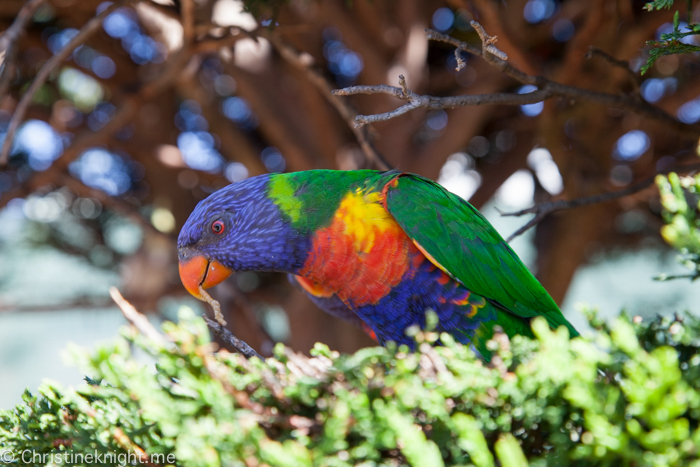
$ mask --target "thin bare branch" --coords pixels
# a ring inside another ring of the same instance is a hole
[[[370,86],[360,85],[331,91],[336,96],[346,96],[360,94],[386,94],[409,102],[405,105],[386,113],[371,115],[359,115],[355,117],[355,125],[360,127],[369,123],[388,120],[397,117],[417,108],[426,108],[434,110],[441,109],[449,109],[457,107],[494,104],[509,105],[525,105],[543,101],[551,96],[551,92],[540,90],[525,94],[505,93],[451,96],[445,97],[439,97],[419,95],[405,87],[405,80],[401,74],[399,80],[401,87],[396,87],[385,85]]]
[[[532,93],[520,95],[529,97],[516,97],[512,94],[494,94],[494,98],[484,96],[465,96],[435,97],[414,95],[413,99],[422,101],[409,106],[408,104],[394,111],[378,115],[356,117],[356,124],[361,126],[367,123],[391,119],[417,108],[445,109],[465,105],[497,104],[520,105],[540,102],[554,96],[587,100],[610,107],[628,111],[663,122],[680,133],[695,138],[700,137],[700,125],[693,125],[682,122],[661,109],[633,96],[618,95],[590,90],[562,84],[540,76],[531,76],[514,67],[490,50],[480,48],[463,42],[434,30],[426,29],[428,39],[448,43],[471,54],[482,57],[505,74],[524,84],[536,86],[539,90]],[[381,85],[379,86],[356,86],[334,91],[334,95],[369,94],[383,93],[402,98],[395,87]],[[493,37],[484,33],[487,40],[493,41]],[[476,25],[481,26],[472,20],[472,25],[478,30]],[[423,100],[429,100],[429,104]]]
[[[11,118],[8,128],[0,153],[0,166],[4,166],[7,164],[15,133],[21,123],[28,108],[32,101],[35,94],[46,81],[52,72],[64,62],[78,46],[82,45],[87,39],[98,31],[102,24],[104,18],[117,8],[123,5],[128,0],[123,0],[111,4],[96,16],[85,24],[85,26],[70,40],[66,46],[53,56],[42,66],[34,80],[20,100]]]
[[[499,58],[504,61],[508,59],[507,54],[500,50],[494,45],[497,40],[497,36],[489,36],[481,25],[476,21],[471,21],[470,24],[477,32],[479,36],[482,41],[482,52],[485,57],[487,52]]]
[[[593,46],[589,46],[588,52],[586,54],[586,58],[600,57],[611,64],[621,68],[627,71],[632,73],[635,78],[637,77],[631,69],[628,61],[624,60],[618,59],[599,48]]]
[[[426,29],[427,39],[440,42],[444,42],[452,45],[473,55],[482,57],[505,74],[524,84],[539,85],[539,79],[545,79],[543,78],[529,75],[514,67],[507,62],[492,54],[484,54],[482,49],[474,45],[464,42],[432,29]]]
[[[110,293],[111,297],[121,310],[125,318],[142,334],[150,340],[159,345],[164,345],[167,341],[166,337],[155,329],[144,315],[138,312],[121,294],[116,287],[110,287]],[[225,342],[247,358],[257,357],[264,361],[264,358],[245,342],[234,336],[231,332],[218,322],[209,318],[205,315],[203,317],[206,323],[213,332]]]
[[[647,188],[653,184],[657,175],[662,174],[667,174],[671,172],[688,172],[700,170],[700,163],[679,166],[666,170],[657,172],[652,176],[647,178],[619,191],[603,193],[595,195],[568,200],[560,200],[542,203],[529,208],[514,212],[504,212],[497,208],[501,216],[513,216],[517,217],[528,214],[536,214],[533,218],[507,238],[508,242],[521,235],[544,219],[548,215],[559,211],[588,205],[601,203],[625,197],[639,192]]]
[[[142,334],[147,338],[157,344],[164,345],[168,340],[150,324],[146,316],[140,313],[125,299],[123,297],[116,287],[111,287],[109,291],[112,298],[121,310],[125,318]]]
[[[7,28],[0,37],[0,64],[4,63],[2,57],[7,57],[7,50],[12,47],[16,43],[36,11],[46,0],[29,0],[20,10],[12,24]]]
[[[599,57],[611,64],[624,70],[627,74],[636,92],[639,93],[640,88],[638,80],[639,76],[631,69],[628,61],[624,60],[618,59],[599,48],[590,45],[585,57],[588,59],[595,57]]]
[[[47,0],[29,0],[21,9],[13,22],[10,26],[0,37],[0,66],[4,65],[0,71],[0,97],[4,96],[11,80],[12,70],[14,66],[14,60],[17,50],[17,43],[23,32],[37,10]]]
[[[275,32],[265,31],[267,37],[278,52],[288,63],[305,73],[310,82],[314,85],[336,110],[352,130],[361,148],[367,159],[373,162],[378,169],[387,170],[392,168],[388,161],[376,150],[370,139],[366,129],[355,125],[357,113],[345,100],[339,98],[333,91],[333,85],[315,68],[313,57],[308,54],[299,52],[288,44]]]
[[[226,328],[216,321],[204,315],[203,318],[209,327],[217,336],[234,349],[243,355],[247,358],[256,357],[264,361],[265,359],[243,340],[239,339],[235,336]]]
[[[361,94],[386,94],[397,98],[406,100],[410,97],[406,94],[405,94],[402,88],[386,85],[358,85],[345,88],[332,90],[332,94],[338,96],[347,96]]]

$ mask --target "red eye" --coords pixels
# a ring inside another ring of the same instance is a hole
[[[225,223],[221,220],[217,220],[212,223],[212,224],[211,228],[213,233],[218,234],[222,234],[225,230]]]

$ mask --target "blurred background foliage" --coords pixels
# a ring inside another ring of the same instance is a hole
[[[11,142],[8,164],[0,168],[0,393],[0,406],[9,406],[26,386],[35,387],[43,376],[74,383],[81,375],[63,371],[58,355],[68,339],[86,344],[112,335],[121,318],[108,296],[109,285],[117,285],[126,297],[155,320],[174,319],[182,308],[205,311],[179,284],[174,243],[177,233],[196,203],[223,185],[266,172],[325,168],[354,169],[378,166],[328,97],[327,89],[358,84],[396,84],[401,73],[415,93],[442,96],[532,91],[479,58],[461,54],[467,66],[457,73],[454,48],[426,40],[425,28],[432,28],[478,46],[479,38],[468,22],[478,19],[517,68],[567,85],[632,97],[663,110],[687,128],[681,133],[669,122],[580,100],[556,98],[524,106],[484,106],[439,110],[418,110],[369,128],[366,135],[391,166],[435,179],[482,210],[505,237],[528,219],[499,216],[496,208],[515,210],[555,199],[571,199],[623,189],[677,167],[697,163],[700,110],[700,84],[697,52],[682,54],[649,52],[660,48],[699,45],[693,32],[700,10],[692,1],[647,12],[642,1],[568,0],[461,0],[241,2],[237,0],[141,0],[113,4],[101,25],[55,68],[34,95]],[[657,192],[653,184],[617,200],[568,210],[550,216],[511,243],[576,326],[588,326],[574,305],[582,301],[600,305],[603,316],[625,309],[642,316],[696,309],[700,293],[691,281],[654,282],[655,275],[678,276],[686,272],[664,240],[687,251],[690,266],[697,257],[695,180],[669,176]],[[342,352],[372,344],[362,332],[321,312],[277,274],[238,273],[212,292],[222,304],[232,331],[268,356],[277,341],[306,352],[319,340]],[[0,4],[0,30],[6,31],[28,11],[27,25],[5,51],[0,77],[0,139],[4,140],[20,100],[42,68],[111,3],[91,0],[3,0]],[[389,96],[356,96],[342,101],[364,115],[392,110],[400,104]],[[651,56],[657,59],[643,76],[640,70]],[[323,79],[321,85],[305,67],[311,67]]]

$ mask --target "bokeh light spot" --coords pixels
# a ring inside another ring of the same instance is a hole
[[[620,159],[630,161],[638,159],[650,146],[650,140],[646,133],[640,130],[632,130],[619,138],[616,144],[614,154]]]
[[[275,147],[270,146],[264,149],[261,154],[261,159],[266,168],[271,172],[283,172],[286,167],[286,161],[279,150]]]
[[[501,186],[496,193],[496,198],[498,203],[512,209],[522,209],[533,204],[535,185],[531,172],[527,170],[521,169],[512,174]]]
[[[103,28],[111,37],[120,39],[127,36],[133,32],[138,31],[138,26],[132,18],[128,14],[126,9],[120,8],[115,11],[106,17],[103,22]]]
[[[104,239],[107,246],[116,252],[122,255],[129,255],[135,253],[141,246],[143,238],[143,233],[140,227],[129,221],[121,217],[115,216],[106,223],[104,229]]]
[[[70,164],[69,168],[71,173],[85,184],[89,186],[103,191],[112,196],[117,196],[122,194],[129,190],[132,182],[129,167],[125,161],[119,156],[101,148],[92,148],[84,152],[77,160]]]
[[[559,19],[553,24],[552,29],[552,35],[554,39],[560,42],[566,42],[573,38],[575,31],[575,26],[570,20],[566,19]]]
[[[245,165],[237,162],[233,162],[226,165],[224,172],[225,177],[232,183],[238,182],[248,178],[249,174],[248,170]]]
[[[426,124],[431,130],[438,131],[443,130],[446,126],[448,122],[448,116],[445,110],[436,110],[430,112],[427,117]]]
[[[482,180],[481,176],[474,168],[475,164],[474,160],[470,155],[463,152],[458,152],[449,156],[446,162],[441,169],[439,176],[438,181],[445,189],[466,200],[467,200],[474,194],[481,184]]]
[[[473,156],[479,158],[486,156],[489,153],[491,145],[488,139],[482,135],[478,135],[473,137],[470,141],[468,145],[468,152]]]
[[[558,168],[557,164],[553,161],[551,153],[545,148],[535,148],[528,154],[527,161],[529,167],[532,168],[536,175],[538,180],[544,189],[549,193],[553,195],[557,195],[563,191],[563,180]]]
[[[654,103],[660,100],[664,96],[665,90],[664,84],[662,80],[655,78],[651,78],[653,79],[648,79],[643,82],[640,89],[643,98],[650,103]]]
[[[534,24],[545,20],[551,17],[556,12],[556,5],[554,0],[529,0],[526,4],[523,11],[523,15],[526,21]]]
[[[537,102],[539,103],[528,104],[520,106],[522,113],[527,116],[532,117],[539,115],[542,111],[544,107],[544,102]],[[532,85],[524,85],[517,90],[517,94],[525,94],[533,92],[538,88]]]
[[[677,115],[680,120],[685,123],[692,124],[700,121],[700,97],[695,99],[687,102],[680,106],[677,111]]]
[[[443,7],[435,11],[432,17],[432,24],[435,29],[443,32],[449,30],[453,26],[454,20],[454,14],[449,8]]]
[[[257,127],[257,120],[246,100],[242,98],[233,96],[235,97],[229,97],[224,100],[221,105],[221,111],[225,116],[243,128],[250,129]]]
[[[111,78],[115,74],[116,70],[116,66],[113,60],[106,56],[99,56],[94,59],[92,63],[91,68],[95,75],[101,78],[106,79]]]
[[[194,169],[210,172],[219,171],[223,164],[223,158],[219,152],[213,147],[214,143],[214,139],[211,134],[203,131],[194,132],[186,131],[179,135],[177,141],[177,145],[180,150],[183,159],[188,166]]]
[[[633,177],[633,173],[630,167],[626,165],[617,165],[611,169],[610,177],[612,185],[619,186],[623,186],[627,185],[632,182]]]
[[[334,28],[328,28],[323,32],[323,37],[327,38],[323,48],[323,53],[328,62],[328,69],[335,75],[336,81],[339,85],[344,86],[352,84],[363,69],[364,64],[361,56],[352,50],[349,50],[341,40],[341,36],[338,30]]]
[[[48,49],[54,54],[56,54],[68,44],[72,38],[78,34],[78,29],[68,28],[50,36],[47,42]]]
[[[95,106],[103,97],[103,89],[99,82],[90,76],[76,69],[67,67],[61,71],[58,80],[59,91],[66,97],[71,100],[78,109],[85,112],[92,110]]]
[[[22,152],[27,154],[30,167],[35,170],[40,171],[46,170],[52,163],[55,159],[59,157],[63,150],[63,142],[61,136],[46,122],[39,120],[29,120],[18,131],[13,144],[12,155]]]
[[[176,223],[175,218],[170,210],[160,207],[153,210],[152,214],[150,219],[153,226],[159,231],[164,233],[168,233],[172,232],[175,228]]]

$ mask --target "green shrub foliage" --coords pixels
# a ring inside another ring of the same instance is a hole
[[[687,274],[675,275],[662,274],[656,279],[663,280],[686,278],[696,280],[700,275],[700,175],[688,176],[681,176],[672,172],[668,176],[656,175],[656,181],[660,194],[660,198],[663,208],[664,225],[661,230],[661,234],[667,243],[680,252],[679,261],[691,271]]]
[[[34,394],[25,392],[22,405],[0,413],[0,459],[24,465],[44,465],[49,454],[67,464],[90,464],[79,457],[91,454],[106,465],[119,463],[98,455],[128,453],[136,463],[199,466],[361,466],[523,465],[700,465],[700,354],[700,321],[694,318],[658,319],[646,324],[622,316],[609,326],[592,316],[590,321],[597,331],[589,337],[569,340],[566,330],[551,331],[543,320],[534,321],[535,341],[519,337],[511,341],[499,333],[491,343],[496,354],[490,366],[477,359],[470,349],[434,332],[417,333],[418,349],[414,354],[406,348],[368,348],[343,356],[318,343],[308,358],[278,344],[274,358],[247,360],[237,354],[214,350],[204,321],[184,312],[179,324],[165,323],[166,343],[148,340],[131,328],[125,328],[120,339],[91,351],[72,349],[72,357],[91,376],[83,387],[74,389],[47,382]],[[431,346],[439,338],[443,346]]]

